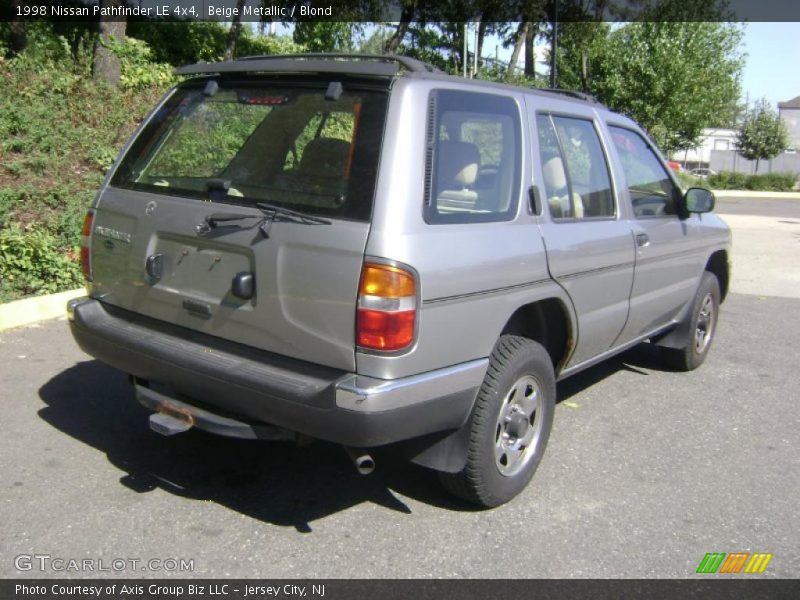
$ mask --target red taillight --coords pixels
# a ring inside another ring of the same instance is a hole
[[[414,342],[417,310],[416,279],[413,273],[403,268],[377,263],[368,263],[363,266],[359,290],[356,330],[357,345],[365,349],[383,351],[397,351],[407,348]]]
[[[92,281],[91,248],[91,236],[93,227],[94,211],[90,210],[85,216],[81,233],[81,246],[80,250],[81,266],[82,273],[87,281]]]

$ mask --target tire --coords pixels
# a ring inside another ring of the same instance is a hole
[[[551,358],[541,345],[524,337],[504,335],[498,341],[490,358],[489,366],[468,422],[469,440],[465,467],[458,474],[440,473],[440,479],[446,489],[455,495],[481,507],[493,507],[508,502],[526,487],[542,459],[552,426],[556,394],[554,370]]]
[[[692,307],[687,325],[687,344],[681,348],[661,348],[665,364],[680,371],[688,371],[696,369],[705,361],[714,338],[718,320],[720,301],[720,290],[717,278],[712,273],[705,271],[702,277]]]

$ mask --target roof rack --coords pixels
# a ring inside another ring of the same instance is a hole
[[[601,102],[594,96],[580,91],[557,88],[539,88],[539,91],[549,92],[564,95],[596,104],[601,104]]]
[[[350,73],[383,76],[394,76],[399,72],[401,67],[411,72],[422,72],[435,73],[439,71],[436,67],[413,58],[391,55],[330,53],[307,53],[305,54],[250,56],[239,58],[233,61],[210,63],[200,63],[182,66],[175,69],[175,74],[182,75],[209,73],[260,71],[285,72],[317,72]]]

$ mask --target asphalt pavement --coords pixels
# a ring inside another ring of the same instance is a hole
[[[376,474],[359,477],[341,449],[325,442],[298,448],[288,444],[231,440],[194,431],[167,439],[150,432],[147,411],[136,403],[124,375],[84,355],[71,340],[65,320],[57,320],[0,333],[0,386],[3,411],[0,440],[0,577],[9,577],[419,577],[692,577],[707,552],[766,552],[774,555],[762,577],[800,576],[800,460],[796,339],[800,338],[800,295],[741,294],[735,290],[724,304],[714,347],[704,367],[689,374],[664,370],[651,348],[640,347],[561,383],[550,445],[531,486],[509,505],[481,512],[448,497],[431,472],[379,454]],[[72,559],[89,562],[95,570],[60,570]],[[796,257],[776,254],[771,259],[797,271]]]

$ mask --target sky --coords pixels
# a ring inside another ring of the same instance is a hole
[[[749,93],[750,103],[765,97],[775,109],[777,103],[790,100],[800,95],[800,28],[799,22],[771,23],[746,23],[744,46],[744,51],[748,54],[742,78],[742,94],[744,98]]]

